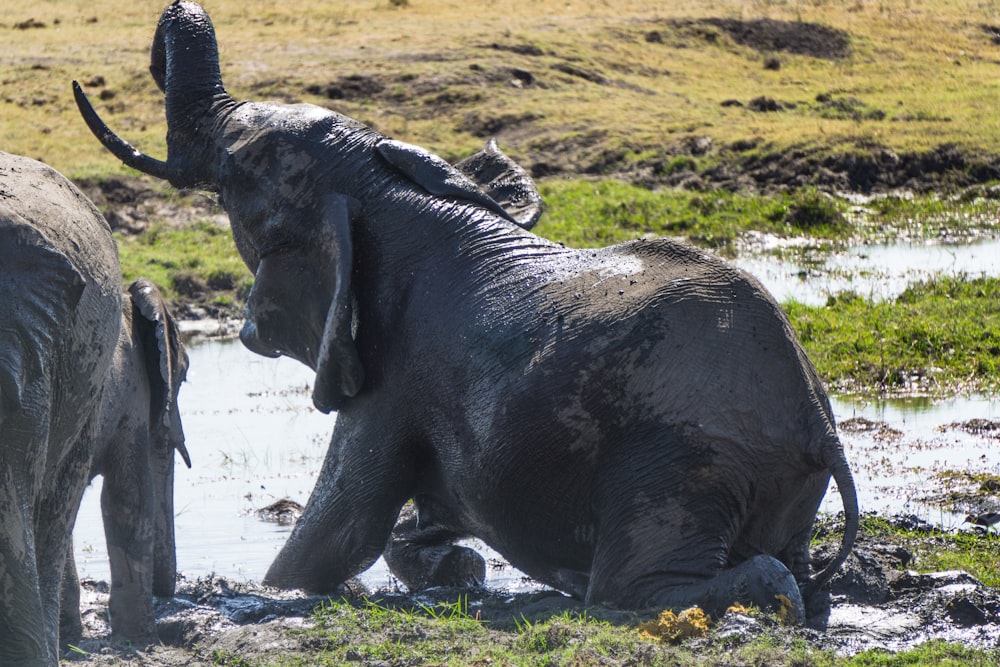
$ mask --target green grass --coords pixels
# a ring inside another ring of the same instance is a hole
[[[372,602],[352,603],[341,601],[324,605],[314,613],[312,628],[292,631],[298,650],[248,659],[234,650],[217,650],[212,655],[213,664],[230,667],[286,667],[393,664],[402,665],[545,667],[561,665],[668,665],[683,667],[752,665],[756,667],[889,667],[915,665],[992,665],[1000,656],[1000,651],[977,650],[941,641],[927,642],[912,649],[896,652],[869,650],[847,658],[783,631],[772,619],[761,617],[761,627],[750,635],[720,636],[710,630],[707,637],[671,645],[642,638],[634,625],[609,623],[581,613],[565,613],[532,621],[521,619],[506,623],[482,622],[465,612],[440,614],[436,609],[394,609]]]
[[[943,392],[963,387],[985,389],[1000,385],[1000,278],[943,277],[932,281],[913,284],[894,300],[874,301],[852,293],[845,293],[830,298],[825,306],[813,307],[794,302],[784,304],[792,325],[821,375],[835,386],[850,390],[905,390],[919,387]]]
[[[995,533],[961,532],[935,532],[929,533],[909,530],[893,525],[886,518],[873,515],[863,515],[861,521],[860,533],[874,540],[883,540],[888,543],[902,543],[914,554],[914,560],[906,567],[923,573],[950,570],[961,570],[967,572],[987,586],[1000,588],[1000,536]]]
[[[721,190],[702,192],[668,189],[654,191],[615,180],[588,181],[566,180],[543,183],[540,188],[545,204],[545,212],[535,231],[540,235],[573,247],[590,247],[614,243],[644,235],[683,237],[696,244],[731,251],[741,235],[749,231],[760,231],[788,237],[804,235],[822,239],[844,239],[855,231],[846,214],[848,207],[844,201],[831,198],[810,187],[787,194],[764,196],[733,193]]]
[[[129,237],[116,234],[125,285],[139,277],[145,277],[156,283],[168,301],[184,299],[212,303],[221,306],[231,306],[244,298],[252,282],[252,276],[235,250],[230,230],[208,222],[196,222],[183,228],[175,229],[156,224],[140,236]]]

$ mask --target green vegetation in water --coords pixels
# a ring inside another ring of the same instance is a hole
[[[883,540],[889,543],[902,543],[914,554],[914,559],[906,568],[925,573],[952,570],[961,570],[967,572],[988,587],[1000,587],[1000,535],[994,532],[963,531],[959,532],[934,531],[930,532],[908,530],[894,525],[885,517],[868,514],[861,517],[860,533],[876,540]]]
[[[559,665],[670,665],[683,666],[737,665],[819,667],[857,667],[929,664],[994,665],[1000,653],[936,641],[897,653],[875,650],[847,657],[810,645],[806,640],[790,636],[771,619],[762,619],[763,630],[753,637],[718,637],[710,630],[705,638],[671,645],[643,638],[634,625],[609,623],[586,614],[566,612],[534,621],[521,617],[502,624],[478,620],[461,602],[399,610],[368,601],[355,604],[339,600],[316,609],[311,629],[290,630],[300,651],[247,658],[232,650],[217,650],[212,655],[213,664],[242,667],[251,665],[283,667],[392,664],[544,666]]]
[[[970,188],[962,196],[945,198],[934,195],[909,196],[893,195],[874,197],[867,201],[858,214],[865,221],[863,235],[867,240],[892,242],[902,239],[922,238],[927,239],[957,239],[973,237],[987,231],[995,231],[1000,228],[1000,199],[995,191],[989,188]]]
[[[152,227],[137,238],[116,235],[121,260],[124,284],[128,284],[140,276],[154,281],[169,302],[181,296],[191,300],[213,303],[218,306],[230,306],[243,300],[252,282],[252,276],[235,250],[229,230],[208,222],[197,222],[182,228],[171,229],[161,225]]]
[[[844,389],[872,389],[899,391],[918,389],[945,390],[963,387],[986,389],[1000,384],[1000,278],[941,277],[930,281],[913,284],[893,300],[875,301],[850,292],[832,296],[824,306],[815,307],[792,301],[784,304],[792,325],[821,375],[830,383]]]
[[[848,204],[812,188],[805,188],[786,194],[764,196],[732,193],[724,190],[698,192],[676,189],[652,190],[615,180],[589,181],[550,181],[539,186],[545,205],[545,213],[535,231],[540,235],[573,247],[592,247],[612,244],[645,235],[682,237],[695,244],[724,250],[732,248],[741,235],[751,231],[764,232],[782,236],[807,236],[819,239],[845,239],[855,231],[847,216]]]

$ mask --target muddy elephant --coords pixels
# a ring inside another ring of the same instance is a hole
[[[97,438],[89,478],[103,476],[101,505],[110,563],[111,584],[109,603],[110,622],[113,634],[138,646],[157,641],[153,596],[172,597],[176,583],[176,561],[173,500],[174,456],[177,451],[190,469],[177,399],[189,365],[178,329],[157,287],[149,281],[141,278],[130,285],[123,297],[119,342],[104,387]],[[61,638],[63,643],[78,641],[82,633],[79,602],[79,583],[72,548],[67,555],[61,606]]]
[[[59,599],[65,556],[69,551],[73,526],[91,463],[104,380],[113,359],[121,315],[121,277],[117,251],[110,228],[93,204],[72,184],[48,166],[26,158],[0,152],[0,481],[0,665],[57,665],[58,659]]]
[[[326,592],[370,565],[382,552],[404,501],[414,498],[420,520],[446,534],[478,536],[529,576],[591,603],[638,608],[698,605],[715,614],[737,601],[804,615],[803,598],[813,595],[847,556],[857,531],[857,499],[827,396],[780,307],[755,279],[712,256],[672,240],[640,240],[593,250],[572,250],[528,232],[466,173],[424,150],[392,140],[349,118],[317,106],[243,102],[230,98],[222,84],[214,30],[206,13],[195,3],[174,2],[162,14],[152,45],[151,74],[166,97],[168,155],[165,162],[143,154],[111,132],[76,85],[78,103],[87,123],[108,149],[127,164],[183,188],[215,190],[229,215],[236,247],[256,278],[247,300],[241,339],[255,353],[292,356],[315,370],[313,400],[318,410],[339,412],[330,448],[304,513],[265,577],[266,584]],[[848,517],[840,554],[825,570],[811,577],[808,546],[817,509],[833,475]]]

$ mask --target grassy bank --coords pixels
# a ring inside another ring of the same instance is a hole
[[[785,304],[785,308],[800,339],[820,373],[830,384],[850,391],[902,391],[927,390],[942,393],[962,389],[992,389],[1000,382],[1000,278],[981,278],[943,277],[933,281],[913,284],[898,297],[889,301],[874,301],[850,292],[830,298],[824,307],[810,307],[794,302]]]
[[[423,145],[450,159],[471,153],[490,135],[539,174],[601,174],[636,171],[658,178],[692,169],[703,174],[729,161],[766,166],[813,154],[815,171],[830,167],[827,157],[840,156],[857,172],[876,160],[958,146],[970,155],[995,153],[1000,126],[1000,81],[995,72],[1000,6],[979,0],[763,2],[728,0],[692,3],[621,0],[570,3],[553,0],[499,6],[447,0],[302,0],[276,4],[262,0],[205,0],[219,36],[224,81],[236,97],[319,103],[354,116],[397,138]],[[79,79],[113,127],[148,153],[163,156],[165,145],[162,99],[148,73],[148,50],[157,19],[167,0],[141,0],[123,5],[112,0],[10,0],[0,21],[0,75],[5,93],[0,99],[0,148],[42,159],[74,178],[123,170],[89,135],[73,106],[69,83]],[[948,171],[975,170],[982,161],[950,162]]]
[[[893,653],[874,649],[848,657],[815,646],[781,629],[773,619],[757,616],[755,639],[726,635],[710,629],[705,636],[672,644],[645,637],[634,627],[616,625],[584,614],[568,613],[542,620],[512,619],[505,623],[485,623],[454,604],[411,610],[390,609],[375,603],[332,602],[314,613],[315,628],[301,631],[301,644],[314,647],[308,654],[275,656],[248,661],[236,651],[223,650],[213,653],[213,665],[287,667],[390,664],[458,666],[485,665],[548,667],[559,665],[665,665],[693,667],[753,665],[759,667],[887,667],[911,665],[986,667],[1000,659],[1000,650],[977,650],[945,642],[929,642],[914,649]]]

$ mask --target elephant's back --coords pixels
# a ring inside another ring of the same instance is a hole
[[[81,418],[93,407],[91,398],[98,395],[116,343],[121,317],[121,275],[117,252],[108,224],[93,205],[76,187],[49,166],[27,158],[0,153],[0,264],[5,268],[0,277],[0,396],[5,411],[17,405],[36,404],[24,398],[32,392],[49,392],[54,416],[54,434],[78,430]]]
[[[114,276],[120,283],[120,271],[117,249],[107,222],[91,201],[74,185],[57,171],[42,163],[28,158],[0,152],[0,218],[9,222],[16,218],[29,225],[45,237],[53,248],[62,249],[82,276],[104,281]]]

